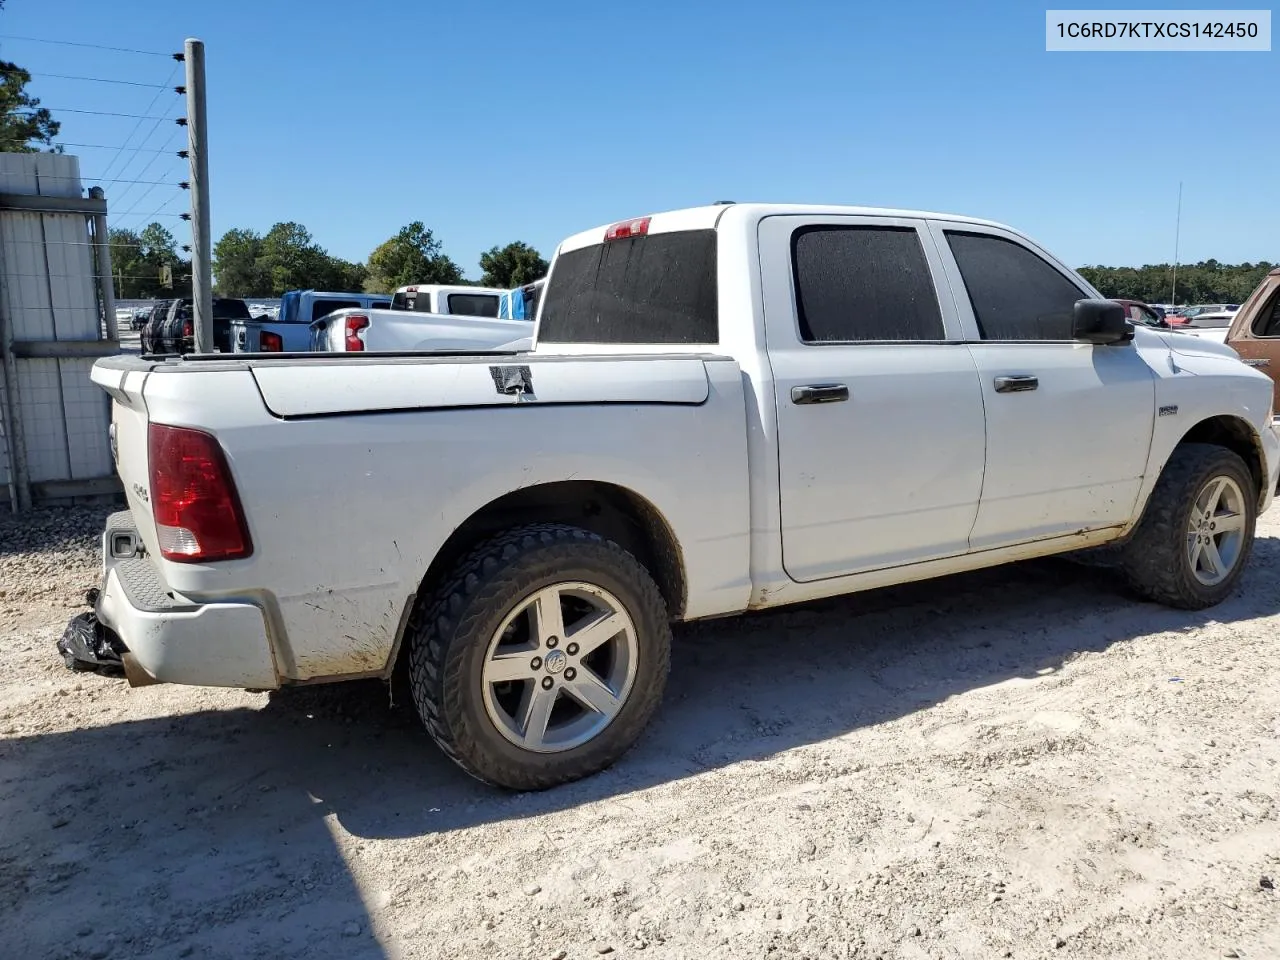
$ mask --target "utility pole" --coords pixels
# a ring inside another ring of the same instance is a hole
[[[101,301],[105,323],[107,340],[119,343],[119,336],[115,308],[115,292],[113,288],[112,269],[107,222],[107,216],[104,212],[93,215],[93,234],[97,259],[97,275]],[[90,198],[100,200],[105,199],[105,193],[102,187],[96,186],[89,190]]]
[[[1173,307],[1177,305],[1176,296],[1176,282],[1178,266],[1180,235],[1180,221],[1182,194],[1182,189],[1183,185],[1180,180],[1179,184],[1176,221],[1175,230],[1175,253],[1173,269],[1170,302],[1170,306]]]
[[[205,85],[205,51],[203,41],[189,37],[185,42],[184,52],[186,71],[187,121],[189,136],[190,179],[192,203],[191,214],[192,236],[192,290],[195,351],[199,353],[213,353],[212,330],[211,242],[209,216],[208,149]]]

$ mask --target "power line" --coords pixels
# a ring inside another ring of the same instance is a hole
[[[185,57],[183,53],[169,53],[101,45],[97,44],[12,35],[0,35],[0,39],[15,40],[47,44],[88,48],[110,51],[152,56],[171,57],[180,61]]]
[[[153,155],[149,161],[135,174],[137,178],[143,177],[163,154],[159,153]],[[116,199],[116,202],[122,204],[124,197],[128,195],[132,189],[132,186],[127,186]],[[170,137],[169,142],[166,146],[170,146],[176,138],[178,131],[175,131],[175,134]],[[121,169],[122,174],[128,168],[130,161],[126,161],[125,165]],[[144,196],[154,190],[154,185],[144,193]],[[104,188],[112,183],[121,181],[108,181],[104,186]],[[148,139],[154,131],[154,129],[147,135]]]
[[[124,148],[116,145],[78,143],[62,141],[54,144],[52,146],[70,147],[86,149],[98,149],[121,150]],[[28,143],[30,138],[26,139],[14,138],[15,139],[0,140],[0,143],[13,143],[24,144]],[[134,152],[165,152],[163,149],[137,148]]]
[[[40,110],[47,110],[53,113],[75,113],[79,114],[128,118],[135,118],[141,120],[147,120],[154,119],[158,120],[171,119],[181,122],[179,118],[173,118],[165,116],[155,116],[82,109],[50,107],[41,107]],[[33,116],[38,110],[19,110],[13,112],[28,112]]]
[[[159,89],[165,89],[167,85],[109,78],[87,77],[82,76],[42,73],[34,73],[33,77],[114,84]]]
[[[138,120],[108,163],[104,173],[104,176],[114,169],[116,162],[119,158],[142,125],[143,121]],[[147,134],[126,160],[121,172],[125,171],[151,134]],[[163,90],[158,90],[146,109],[147,114],[151,112],[160,98]],[[175,67],[166,80],[166,87],[176,77],[179,67]]]

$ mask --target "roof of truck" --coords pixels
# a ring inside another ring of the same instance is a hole
[[[689,230],[710,229],[717,227],[721,218],[731,211],[733,218],[758,219],[765,216],[794,215],[870,216],[888,218],[945,220],[999,228],[1022,236],[1019,230],[997,222],[963,215],[913,210],[859,206],[773,203],[723,203],[712,205],[680,209],[649,214],[637,214],[635,219],[650,218],[647,230],[649,234]],[[605,233],[613,224],[605,224],[570,236],[561,243],[560,252],[576,249],[602,242]]]

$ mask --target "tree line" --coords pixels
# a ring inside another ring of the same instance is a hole
[[[485,251],[480,258],[481,280],[464,280],[461,268],[443,252],[441,244],[421,222],[415,221],[374,249],[365,263],[354,263],[332,255],[318,245],[304,226],[295,222],[277,223],[264,234],[239,228],[227,231],[213,248],[213,268],[216,294],[231,297],[277,297],[291,288],[388,293],[410,283],[475,285],[512,288],[546,276],[549,265],[534,247],[519,241]],[[117,298],[140,299],[190,296],[190,262],[170,231],[156,222],[138,231],[115,228],[108,231]]]
[[[1178,304],[1241,304],[1276,264],[1263,261],[1258,263],[1226,264],[1211,259],[1197,263],[1178,265],[1175,294],[1173,266],[1169,264],[1146,265],[1142,267],[1087,266],[1079,268],[1079,272],[1106,297],[1135,300],[1152,303],[1171,303],[1174,295]]]
[[[373,250],[364,263],[354,263],[331,255],[318,244],[303,225],[292,222],[275,224],[264,234],[245,229],[230,229],[213,247],[213,268],[216,289],[221,295],[275,297],[290,289],[315,289],[388,293],[406,284],[472,284],[463,278],[462,268],[443,251],[443,245],[421,221],[413,221]],[[479,256],[482,275],[478,285],[511,288],[544,277],[549,265],[534,247],[519,241],[492,248]]]

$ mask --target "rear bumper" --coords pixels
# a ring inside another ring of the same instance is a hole
[[[195,603],[168,592],[148,556],[119,559],[112,557],[108,538],[129,528],[132,520],[128,512],[111,516],[103,539],[104,579],[95,611],[101,623],[116,633],[127,648],[133,663],[156,681],[193,685],[271,689],[279,686],[262,609],[248,602]]]

